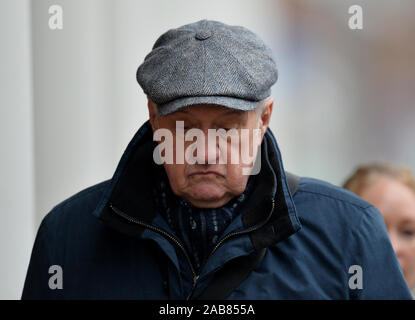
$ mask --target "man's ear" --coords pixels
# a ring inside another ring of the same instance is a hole
[[[260,126],[262,137],[263,137],[266,131],[269,126],[274,102],[273,103],[273,98],[268,98],[265,103],[266,103],[266,106],[264,108],[260,117],[261,121],[260,122]]]
[[[149,114],[149,119],[153,132],[158,128],[157,118],[158,116],[157,108],[156,104],[152,102],[149,98],[147,98],[148,102],[147,103]]]

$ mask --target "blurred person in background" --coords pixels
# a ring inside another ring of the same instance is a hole
[[[402,268],[407,283],[413,294],[415,293],[415,179],[410,170],[404,167],[396,167],[386,164],[371,164],[360,167],[348,178],[343,187],[355,193],[365,200],[371,203],[382,213],[392,244]]]

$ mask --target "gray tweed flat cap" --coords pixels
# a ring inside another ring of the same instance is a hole
[[[203,20],[170,30],[158,37],[151,51],[137,70],[137,80],[146,95],[157,105],[158,111],[161,115],[167,115],[187,106],[204,104],[209,105],[218,105],[246,111],[256,109],[260,101],[268,97],[271,92],[271,87],[277,80],[277,69],[270,50],[258,36],[244,27],[227,25],[216,21]]]

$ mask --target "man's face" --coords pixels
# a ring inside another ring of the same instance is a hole
[[[254,129],[259,129],[259,144],[268,126],[272,108],[272,99],[269,100],[259,120],[256,111],[238,111],[220,106],[206,105],[200,105],[188,107],[166,116],[158,116],[155,105],[149,100],[150,120],[153,130],[166,129],[173,134],[173,155],[174,159],[172,164],[163,163],[168,177],[172,191],[177,195],[196,207],[205,208],[216,208],[222,206],[234,197],[241,194],[245,190],[249,175],[243,173],[253,164],[242,160],[249,158],[243,152],[249,151],[252,158],[256,149],[253,144]],[[195,145],[196,138],[192,141],[185,141],[185,137],[193,129],[199,129],[206,141],[199,140],[199,152],[190,152],[195,159],[195,163],[189,163],[185,154],[191,144]],[[231,132],[238,133],[238,138],[232,142],[231,135],[220,135],[209,142],[209,129],[224,129],[227,133]],[[239,156],[239,161],[231,161],[231,153],[236,151]],[[184,131],[176,130],[177,124],[183,121]],[[183,141],[184,148],[178,147],[176,139]],[[175,161],[178,159],[177,152],[181,153],[183,161]],[[244,143],[250,146],[247,150],[241,147]],[[242,130],[249,134],[245,136],[241,134]],[[226,152],[226,161],[222,158]]]

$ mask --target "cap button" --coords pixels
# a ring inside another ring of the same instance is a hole
[[[196,39],[199,40],[205,40],[209,38],[210,36],[211,38],[212,32],[208,30],[203,30],[198,32],[197,32],[195,36]]]

